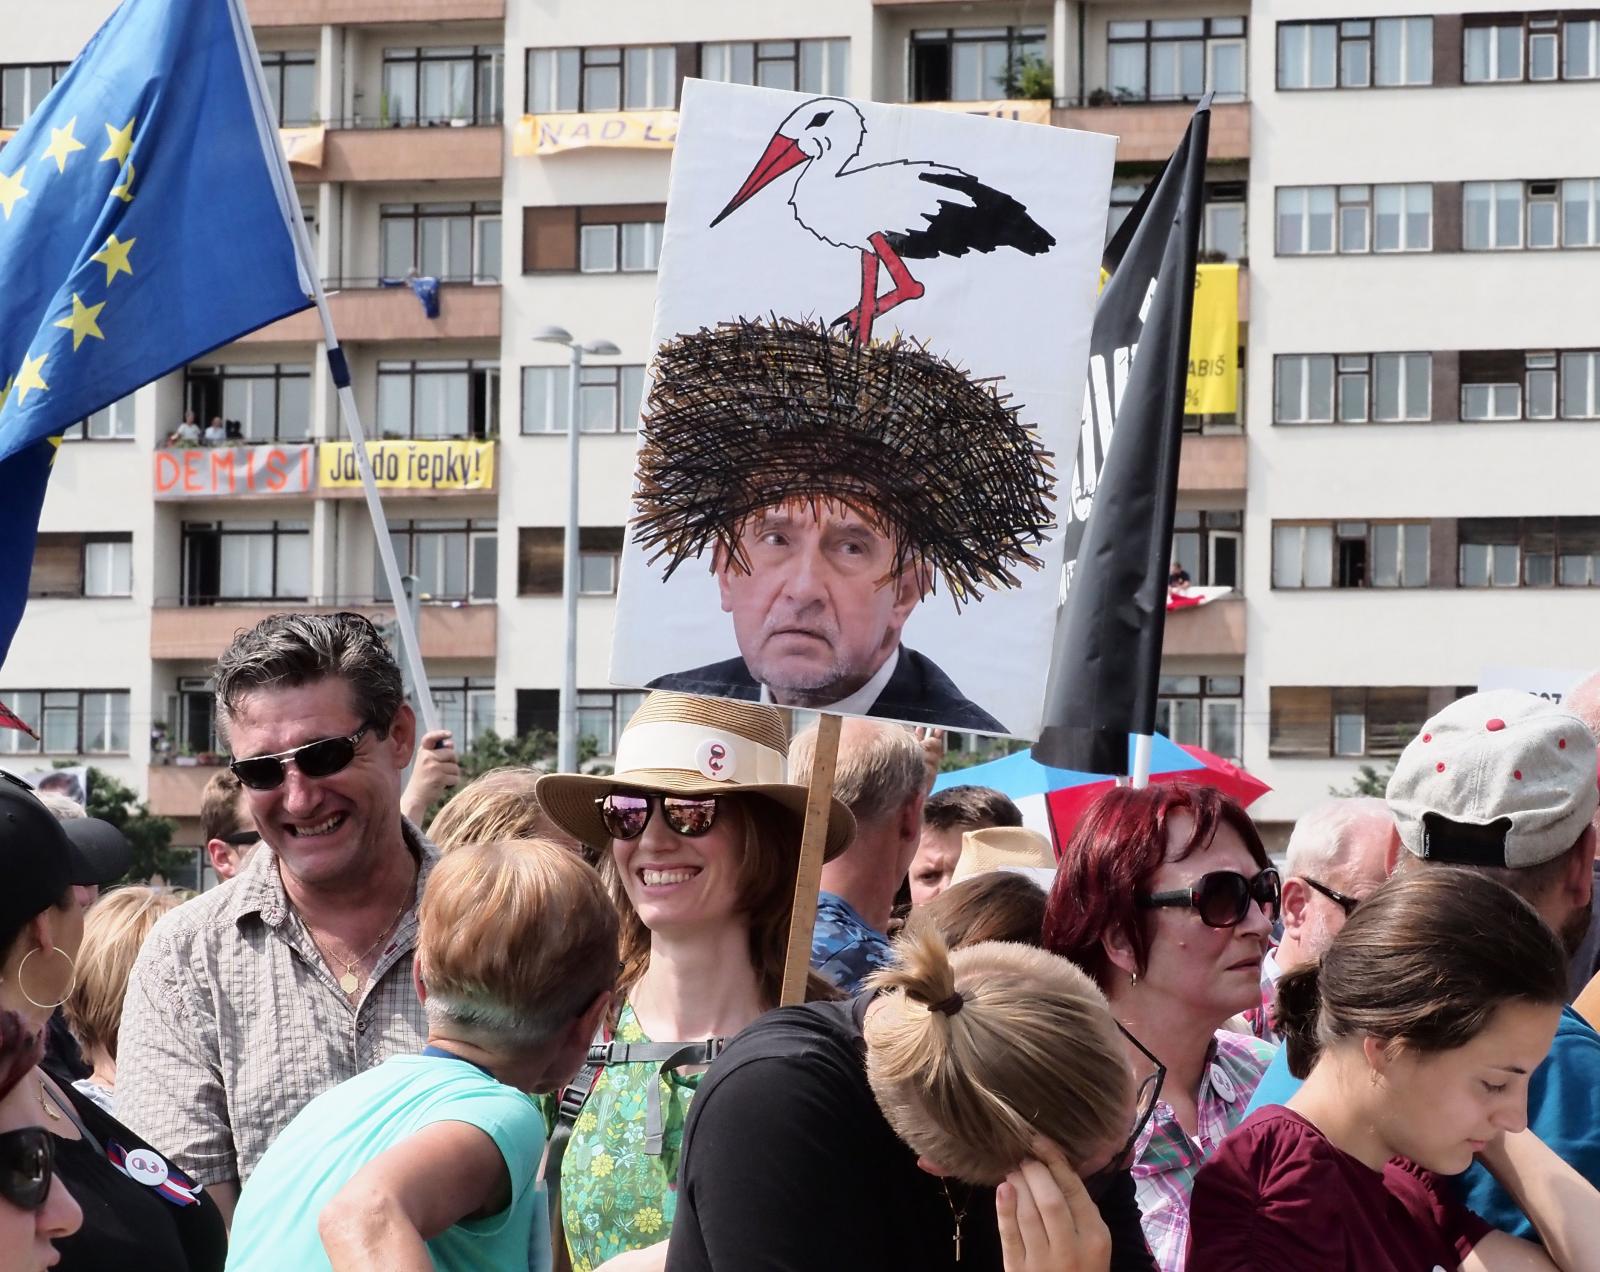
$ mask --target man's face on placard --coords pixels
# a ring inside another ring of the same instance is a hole
[[[769,687],[776,703],[799,707],[826,706],[857,691],[897,652],[902,627],[923,593],[914,565],[893,576],[894,542],[882,527],[837,503],[802,498],[751,516],[741,532],[740,545],[749,567],[747,573],[720,553],[715,564],[723,610],[732,615],[739,649],[753,678]]]

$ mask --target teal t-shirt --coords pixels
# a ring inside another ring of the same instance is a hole
[[[442,1056],[406,1055],[394,1057],[312,1100],[273,1142],[242,1191],[231,1230],[227,1272],[311,1272],[331,1268],[316,1227],[321,1210],[360,1168],[410,1135],[430,1125],[451,1120],[478,1127],[492,1138],[506,1162],[513,1192],[510,1206],[496,1215],[454,1225],[426,1243],[439,1272],[479,1272],[487,1267],[548,1272],[550,1261],[547,1202],[543,1184],[536,1179],[546,1136],[540,1110],[532,1099],[467,1062]]]

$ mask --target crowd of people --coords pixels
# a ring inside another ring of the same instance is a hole
[[[1051,840],[1000,793],[969,785],[931,793],[943,753],[939,731],[853,718],[842,726],[804,1004],[779,1007],[816,738],[764,703],[652,692],[620,735],[610,774],[497,769],[465,784],[447,734],[422,739],[381,635],[356,614],[275,615],[237,636],[216,665],[218,724],[234,760],[205,790],[201,830],[220,885],[194,898],[116,881],[126,869],[98,824],[8,779],[0,794],[0,1272],[108,1268],[757,1272],[895,1268],[1069,1272],[1591,1268],[1600,1264],[1600,1037],[1580,1010],[1600,997],[1593,938],[1600,675],[1557,705],[1506,690],[1468,695],[1437,712],[1402,751],[1384,798],[1333,799],[1303,816],[1276,866],[1246,810],[1212,787],[1181,782],[1111,789]]]

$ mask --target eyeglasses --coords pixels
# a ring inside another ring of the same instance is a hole
[[[0,1134],[0,1197],[23,1210],[36,1211],[44,1205],[49,1192],[53,1173],[53,1136],[42,1127],[30,1126]]]
[[[1362,901],[1362,898],[1351,897],[1307,876],[1299,876],[1303,882],[1332,901],[1341,908],[1346,918],[1350,917]]]
[[[595,802],[608,834],[614,839],[633,840],[643,833],[657,804],[661,806],[668,828],[685,837],[698,837],[707,833],[715,823],[718,811],[719,797],[688,798],[659,795],[637,795],[613,792]]]
[[[1141,908],[1177,907],[1194,909],[1205,924],[1218,928],[1233,927],[1245,919],[1252,901],[1258,903],[1269,921],[1276,921],[1281,898],[1281,879],[1276,869],[1267,868],[1250,878],[1234,871],[1219,871],[1202,875],[1190,889],[1138,894],[1136,901]]]
[[[1115,1178],[1128,1168],[1134,1156],[1137,1143],[1154,1112],[1165,1080],[1167,1068],[1130,1032],[1118,1022],[1118,1029],[1137,1051],[1149,1061],[1151,1069],[1140,1082],[1135,1094],[1133,1128],[1125,1144],[1105,1167],[1084,1177],[1082,1181],[1092,1200],[1099,1201]]]
[[[286,777],[286,762],[293,762],[303,775],[313,778],[328,777],[346,768],[354,759],[361,739],[371,728],[371,724],[365,724],[353,735],[318,740],[281,753],[232,760],[228,766],[243,785],[254,790],[271,790],[281,785]]]
[[[230,846],[241,847],[253,845],[260,841],[261,836],[258,831],[252,829],[236,831],[224,836],[219,837],[222,842]]]

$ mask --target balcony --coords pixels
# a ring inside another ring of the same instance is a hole
[[[151,812],[159,816],[178,818],[198,817],[204,788],[221,766],[179,764],[149,765],[147,779],[147,802]]]
[[[444,284],[439,293],[440,310],[438,318],[427,319],[421,303],[407,287],[352,287],[330,294],[329,303],[335,331],[342,343],[394,340],[417,341],[458,339],[499,340],[501,331],[501,289],[500,285]],[[236,344],[311,343],[322,339],[321,323],[315,309],[307,309],[242,337]]]
[[[330,128],[324,136],[321,166],[295,165],[291,170],[298,181],[309,183],[325,181],[348,182],[414,181],[423,175],[429,182],[477,180],[498,182],[502,174],[502,128],[497,124],[485,126],[451,127]]]
[[[504,20],[506,0],[387,0],[380,6],[374,6],[370,0],[245,0],[247,14],[252,27],[314,27],[324,25],[355,25],[378,22],[389,24],[411,22],[439,23],[472,20]]]
[[[1178,485],[1183,494],[1236,494],[1246,490],[1246,442],[1244,436],[1237,434],[1208,435],[1191,433],[1184,436],[1181,449]]]
[[[1110,103],[1106,105],[1057,108],[1051,112],[1051,122],[1060,127],[1117,135],[1119,139],[1116,156],[1117,163],[1164,162],[1179,143],[1194,111],[1193,103]],[[1210,162],[1249,158],[1250,106],[1248,102],[1213,104],[1208,153]]]
[[[271,614],[296,611],[346,609],[364,613],[378,625],[393,621],[394,607],[380,603],[315,605],[291,602],[254,602],[188,606],[169,602],[157,604],[151,611],[151,658],[213,662],[241,629],[247,629]],[[491,601],[460,605],[426,604],[421,607],[420,638],[424,659],[494,659],[497,646],[497,605]]]
[[[1166,617],[1162,657],[1241,658],[1245,652],[1245,604],[1242,597],[1228,596],[1198,607],[1169,612]]]

